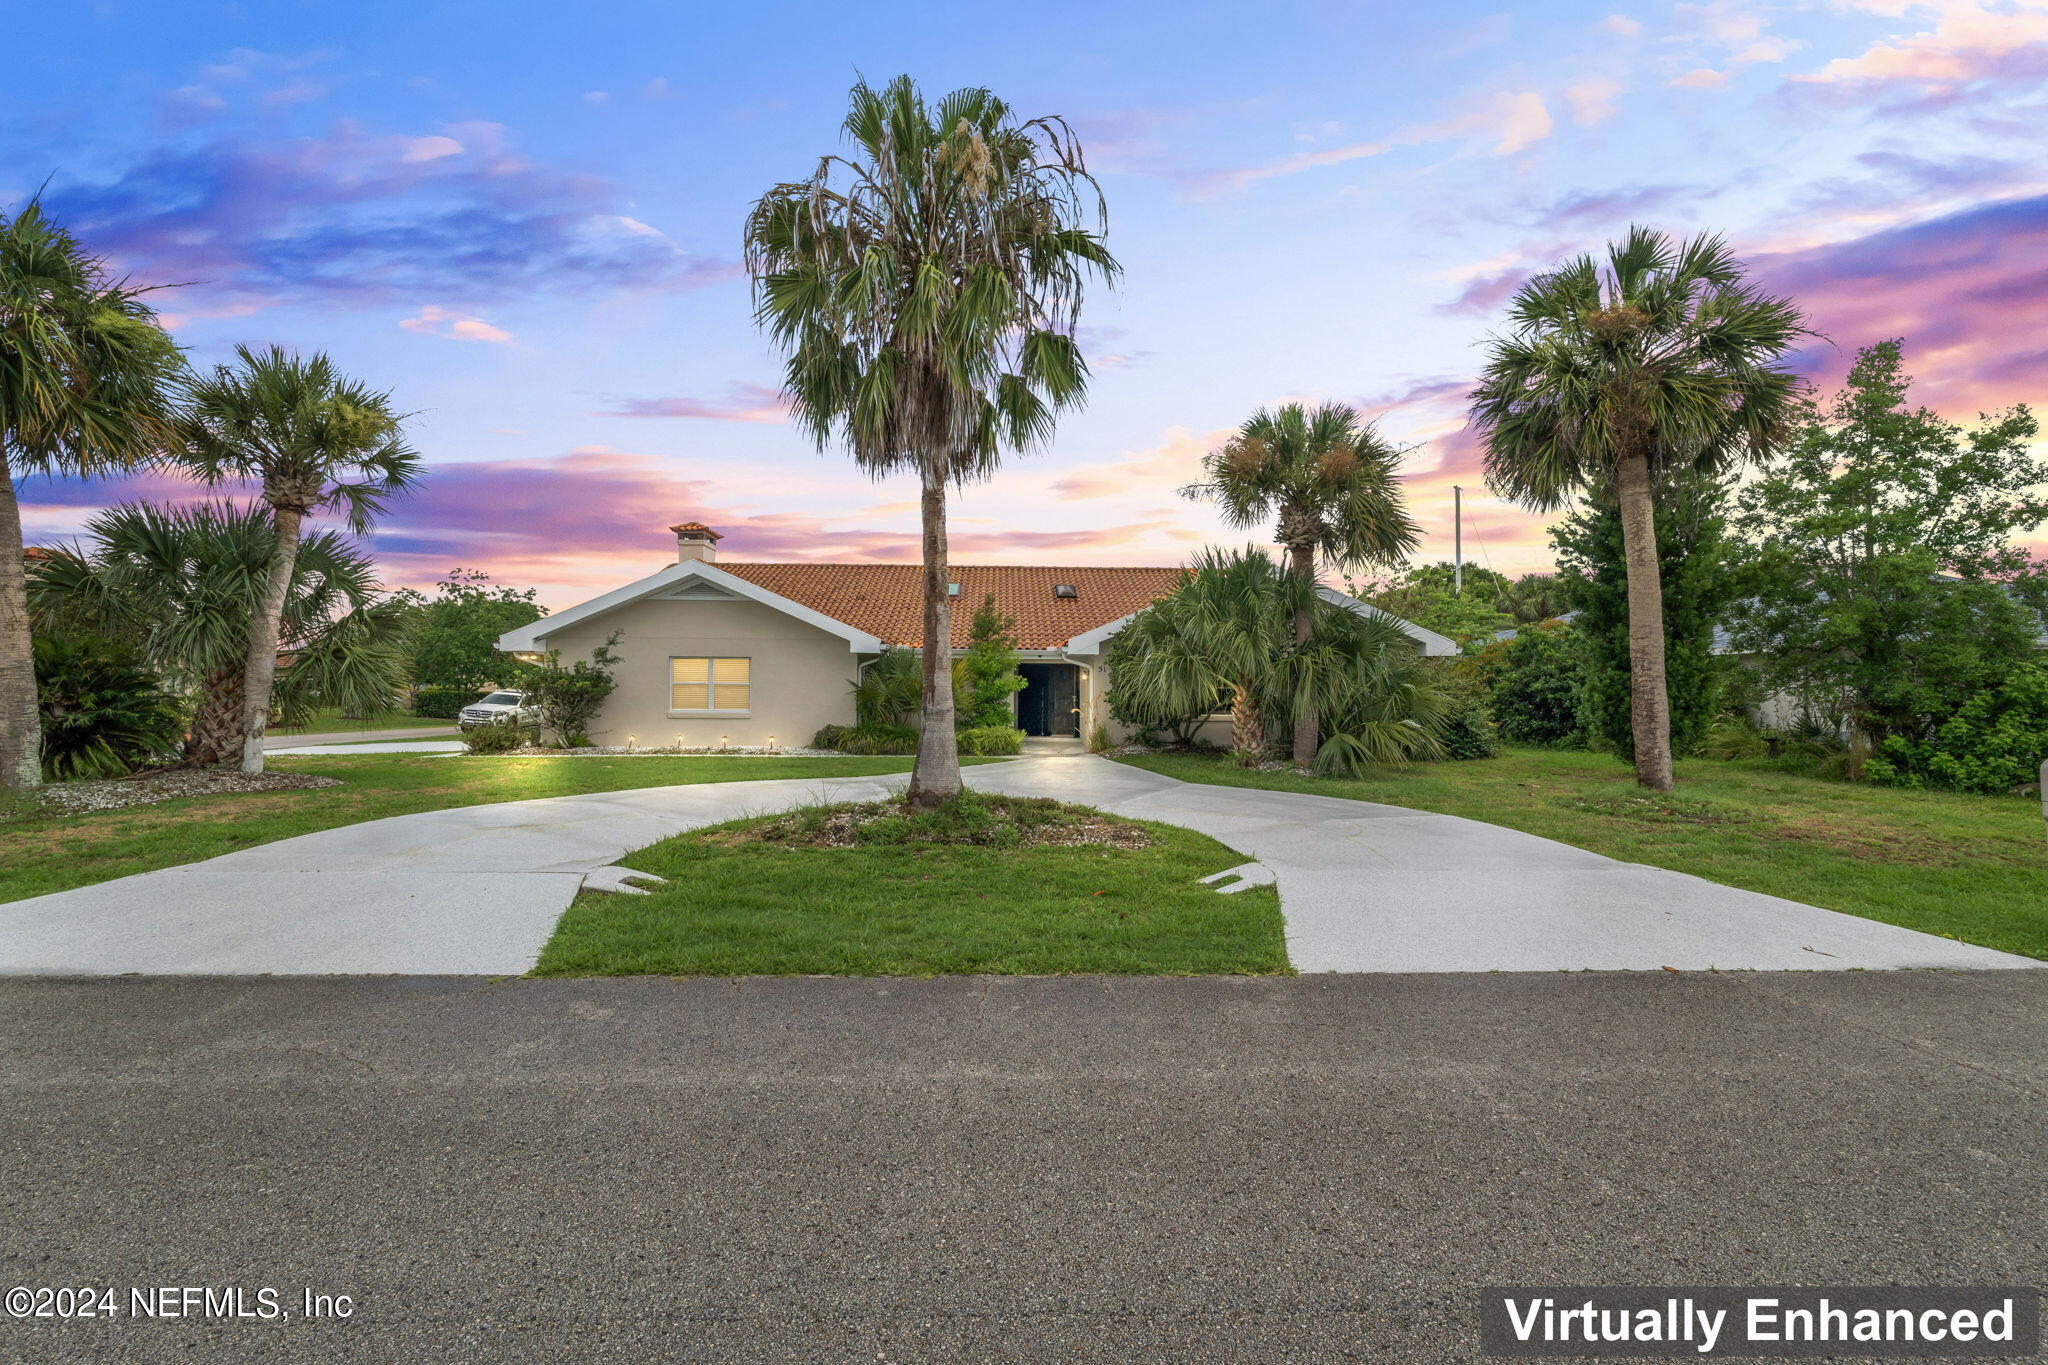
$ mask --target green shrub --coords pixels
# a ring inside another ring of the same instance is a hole
[[[958,751],[964,756],[1002,756],[1015,755],[1021,752],[1025,732],[1006,725],[968,727],[957,732]]]
[[[902,647],[889,647],[861,672],[852,689],[858,728],[899,727],[920,709],[922,697],[922,666],[920,657],[915,651]]]
[[[525,729],[510,719],[483,724],[475,725],[462,733],[469,753],[478,754],[500,754],[519,747],[530,738]]]
[[[620,637],[615,631],[586,658],[563,667],[557,650],[549,650],[543,663],[527,668],[519,679],[525,702],[534,708],[541,728],[559,744],[572,749],[591,745],[589,728],[617,684],[612,671],[620,659],[612,649]]]
[[[412,712],[419,717],[455,719],[463,708],[479,700],[485,693],[466,688],[439,686],[426,686],[415,689]]]
[[[847,733],[850,727],[838,724],[829,724],[820,728],[811,739],[809,747],[826,750],[836,750],[842,737]]]
[[[1467,674],[1448,669],[1441,676],[1441,712],[1434,720],[1431,727],[1444,759],[1460,761],[1498,757],[1502,752],[1501,741],[1480,684]]]
[[[1582,742],[1580,682],[1583,665],[1571,639],[1571,627],[1559,621],[1524,627],[1498,647],[1499,662],[1491,672],[1490,708],[1500,736],[1512,742],[1545,746],[1567,746]]]
[[[177,753],[183,737],[183,716],[177,702],[162,689],[160,678],[142,666],[132,650],[98,637],[84,634],[34,639],[33,654],[42,737],[42,773],[49,780],[79,780],[120,776],[152,762],[167,761]]]
[[[828,747],[842,753],[858,755],[910,755],[916,752],[918,732],[909,726],[891,725],[861,725],[852,727],[826,727],[837,731],[830,744],[819,743],[816,747]],[[824,738],[826,731],[820,731],[819,739]]]
[[[1718,720],[1707,733],[1702,749],[1703,756],[1720,760],[1751,759],[1769,755],[1769,745],[1765,736],[1753,722],[1743,715],[1730,715]]]
[[[2029,662],[2013,669],[2000,686],[1977,693],[1949,720],[1923,741],[1890,737],[1865,766],[1865,776],[1876,784],[1912,788],[1928,786],[1988,794],[2009,792],[2038,782],[2042,762],[2048,759],[2048,666]]]

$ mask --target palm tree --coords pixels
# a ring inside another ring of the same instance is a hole
[[[32,202],[10,220],[0,215],[0,786],[26,788],[40,784],[40,736],[16,479],[40,472],[90,476],[125,471],[162,453],[167,443],[183,359],[141,298],[146,291],[109,278],[102,264]]]
[[[1575,494],[1612,490],[1621,510],[1628,589],[1631,699],[1637,781],[1656,792],[1671,789],[1672,771],[1661,584],[1653,518],[1655,485],[1666,471],[1720,472],[1769,455],[1785,438],[1793,418],[1799,381],[1778,361],[1806,331],[1796,306],[1753,287],[1721,237],[1703,234],[1680,243],[1648,228],[1632,227],[1622,242],[1610,245],[1604,267],[1584,255],[1522,287],[1510,307],[1510,332],[1493,338],[1487,368],[1472,396],[1472,418],[1484,440],[1487,481],[1497,492],[1535,510],[1558,509]]]
[[[1554,572],[1526,574],[1515,580],[1498,584],[1497,601],[1500,609],[1510,615],[1518,625],[1535,624],[1558,618],[1570,609],[1570,601],[1560,576]]]
[[[1344,573],[1395,563],[1416,549],[1420,530],[1406,513],[1396,473],[1400,453],[1349,405],[1327,404],[1310,411],[1291,403],[1274,412],[1261,408],[1227,443],[1204,459],[1205,482],[1182,489],[1185,495],[1215,502],[1229,526],[1247,528],[1276,521],[1275,540],[1286,549],[1290,572],[1313,589],[1319,555]],[[1312,765],[1319,748],[1317,711],[1305,706],[1295,714],[1292,741],[1294,763]],[[1305,599],[1292,623],[1297,643],[1309,640],[1310,613]]]
[[[1320,767],[1349,770],[1364,762],[1391,762],[1435,751],[1431,730],[1439,712],[1436,692],[1411,640],[1383,616],[1327,602],[1308,584],[1255,549],[1239,553],[1206,551],[1167,595],[1138,614],[1113,640],[1106,666],[1118,713],[1167,729],[1227,703],[1232,716],[1233,750],[1244,764],[1264,758],[1272,720],[1288,720],[1308,708],[1329,719],[1332,731],[1313,757]],[[1296,623],[1304,610],[1311,620],[1308,639],[1298,639]]]
[[[1089,371],[1073,337],[1087,280],[1111,281],[1119,268],[1103,244],[1104,207],[1072,132],[1056,117],[1018,122],[1007,105],[985,89],[962,89],[929,106],[907,76],[878,89],[856,84],[844,128],[852,155],[824,157],[808,181],[775,185],[756,203],[744,235],[760,323],[786,352],[785,388],[795,416],[821,448],[836,439],[875,477],[906,469],[919,478],[924,570],[922,724],[908,801],[927,806],[956,796],[961,786],[954,721],[946,515],[947,486],[988,476],[1005,451],[1021,451],[1048,440],[1058,411],[1083,401]]]
[[[340,375],[324,353],[301,359],[276,346],[262,352],[237,347],[238,367],[221,366],[195,383],[185,445],[186,459],[207,480],[258,479],[276,528],[270,559],[250,621],[242,673],[241,770],[251,774],[263,771],[263,733],[271,707],[281,620],[305,516],[323,506],[340,505],[352,531],[365,532],[388,495],[413,485],[420,473],[420,460],[401,438],[402,416],[393,411],[388,395]]]
[[[57,548],[38,560],[30,575],[30,603],[38,628],[50,632],[86,632],[133,644],[149,665],[195,702],[184,758],[199,766],[221,762],[240,752],[250,621],[275,558],[276,525],[266,510],[222,502],[172,508],[133,503],[104,511],[86,523],[84,548]],[[383,593],[370,560],[347,537],[323,530],[302,539],[280,613],[280,643],[294,658],[276,685],[276,703],[286,723],[302,723],[316,704],[374,713],[393,705],[404,676],[405,604]]]

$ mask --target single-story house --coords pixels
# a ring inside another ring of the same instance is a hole
[[[698,522],[677,525],[678,559],[651,575],[502,635],[498,648],[530,658],[555,649],[566,660],[587,657],[615,633],[616,686],[593,730],[600,743],[701,746],[803,745],[821,726],[854,722],[852,691],[862,669],[888,647],[922,645],[922,567],[914,564],[720,562],[717,532]],[[1141,610],[1171,589],[1182,570],[1176,567],[961,566],[951,566],[953,655],[965,652],[974,611],[988,595],[1017,622],[1014,632],[1026,687],[1014,698],[1019,727],[1035,735],[1088,735],[1098,723],[1121,736],[1107,709],[1102,660],[1111,638]],[[1454,642],[1324,587],[1327,600],[1394,621],[1427,656],[1455,654]]]

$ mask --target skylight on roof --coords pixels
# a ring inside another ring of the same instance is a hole
[[[1057,598],[1072,599],[1078,599],[1078,590],[1075,585],[1067,584],[1057,584],[1054,588],[1054,593]]]

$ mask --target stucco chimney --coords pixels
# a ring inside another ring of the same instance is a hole
[[[722,538],[720,534],[701,523],[692,521],[669,527],[677,535],[678,543],[677,562],[715,562],[716,555],[715,543]]]

